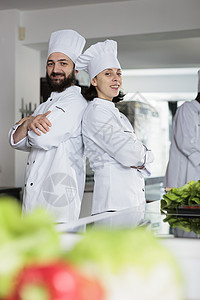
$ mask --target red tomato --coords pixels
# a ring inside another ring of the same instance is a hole
[[[105,299],[105,294],[103,289],[101,285],[97,280],[93,279],[83,276],[81,276],[79,280],[79,285],[78,296],[77,300],[101,300]]]
[[[33,294],[36,293],[34,298],[38,298],[41,300],[104,300],[104,295],[103,290],[101,286],[97,281],[87,278],[78,272],[74,267],[70,265],[60,261],[61,262],[56,262],[46,265],[34,265],[25,267],[19,275],[17,281],[14,291],[10,297],[4,300],[21,300],[34,299]]]

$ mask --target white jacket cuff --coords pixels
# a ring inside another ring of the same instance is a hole
[[[14,143],[14,141],[13,136],[17,129],[21,124],[16,124],[14,125],[13,125],[9,132],[8,137],[9,135],[9,141],[11,146],[15,148],[18,148],[18,146],[22,146],[24,147],[26,143],[26,137],[21,140],[17,143]]]

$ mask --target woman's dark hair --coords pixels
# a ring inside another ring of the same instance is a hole
[[[96,89],[93,85],[91,85],[88,87],[84,86],[81,88],[81,92],[84,98],[89,101],[92,101],[93,99],[98,97]],[[123,100],[123,99],[125,95],[121,90],[118,95],[119,96],[114,97],[112,101],[112,102],[116,103]]]

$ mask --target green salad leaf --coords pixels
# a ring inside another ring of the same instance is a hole
[[[186,184],[185,185],[178,188],[173,188],[167,193],[163,195],[163,199],[161,199],[161,211],[166,210],[170,211],[175,209],[178,207],[185,205],[195,205],[200,204],[200,180],[196,181],[190,181]]]
[[[197,234],[200,234],[200,218],[190,218],[178,217],[171,215],[166,215],[166,218],[162,221],[167,222],[168,222],[171,227],[176,228],[176,227],[181,229],[185,231],[186,232],[193,232]]]
[[[94,227],[87,231],[79,242],[71,249],[66,254],[66,260],[71,263],[82,272],[87,275],[98,280],[102,285],[106,292],[106,299],[157,299],[164,294],[166,299],[170,299],[183,300],[183,278],[180,267],[176,259],[172,254],[153,234],[153,232],[144,227],[130,228],[100,228]]]
[[[44,211],[39,209],[22,217],[20,204],[16,200],[6,196],[0,198],[0,298],[5,295],[12,287],[14,278],[20,269],[26,264],[37,262],[47,262],[58,257],[60,254],[60,241],[58,233],[56,232],[52,218]]]
[[[153,233],[144,228],[138,228],[140,227],[132,229],[102,229],[89,230],[79,242],[75,245],[71,251],[67,252],[66,256],[67,260],[80,267],[80,266],[86,269],[92,265],[97,267],[103,273],[101,274],[117,273],[126,268],[133,267],[144,274],[148,274],[159,262],[167,261],[174,268],[176,262],[172,256],[158,241],[153,235]]]
[[[173,188],[167,193],[163,195],[163,199],[161,199],[161,212],[166,213],[166,218],[162,221],[168,222],[171,227],[177,227],[187,232],[193,231],[195,233],[200,234],[200,218],[196,217],[192,217],[188,218],[175,215],[171,215],[170,213],[176,213],[178,208],[182,206],[191,206],[195,207],[195,205],[200,205],[200,180],[196,181],[191,181],[181,187],[177,188]]]

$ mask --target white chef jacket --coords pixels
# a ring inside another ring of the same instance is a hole
[[[173,123],[172,136],[169,160],[165,176],[164,185],[166,187],[178,187],[182,186],[192,180],[200,180],[200,105],[197,100],[193,100],[186,102],[179,107],[176,112]]]
[[[14,125],[9,134],[10,139],[10,143],[13,148],[30,152],[27,163],[24,193],[23,198],[23,212],[29,212],[38,207],[44,207],[54,218],[56,222],[66,222],[78,219],[80,211],[81,201],[83,195],[85,182],[85,160],[83,156],[83,146],[81,128],[81,124],[83,113],[87,105],[87,101],[82,96],[80,92],[80,88],[76,86],[72,86],[60,93],[53,91],[47,101],[38,106],[33,115],[43,114],[50,110],[51,112],[47,117],[52,124],[48,133],[45,134],[41,132],[41,137],[29,130],[27,137],[15,144],[13,140],[13,135],[19,125]]]
[[[144,180],[142,172],[146,175],[150,175],[149,168],[149,163],[153,161],[153,157],[152,152],[145,147],[137,138],[129,121],[115,106],[112,101],[96,98],[90,102],[84,114],[82,127],[83,139],[85,147],[85,155],[88,157],[90,165],[94,172],[94,188],[92,210],[92,214],[102,213],[106,211],[119,210],[137,206],[144,206],[145,202],[145,191]],[[140,166],[145,164],[146,168],[142,170],[131,168],[131,166]]]

